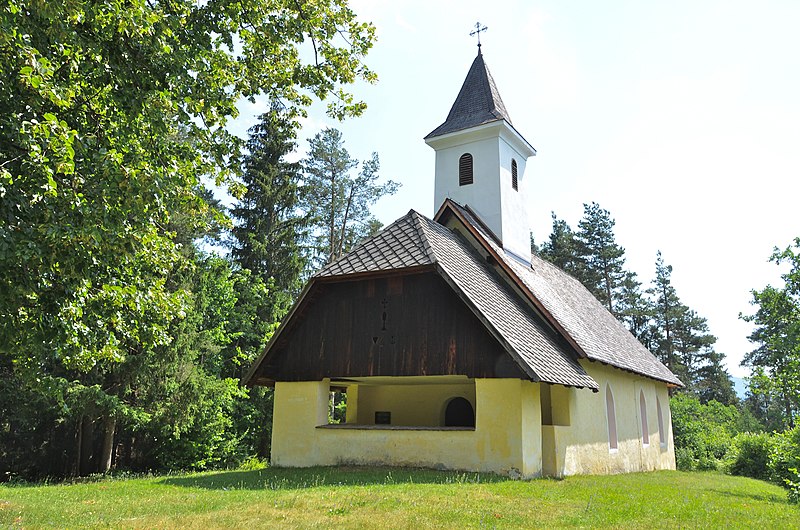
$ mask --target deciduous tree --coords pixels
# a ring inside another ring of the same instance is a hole
[[[236,187],[229,177],[239,168],[239,142],[223,128],[239,100],[263,94],[284,101],[298,113],[315,97],[330,101],[329,112],[336,117],[358,114],[365,107],[341,88],[357,79],[375,80],[361,60],[374,41],[374,27],[360,22],[343,0],[307,2],[252,0],[176,0],[168,2],[105,0],[62,2],[11,0],[0,6],[0,195],[0,353],[16,384],[56,409],[61,425],[51,429],[52,436],[75,433],[89,459],[106,465],[114,434],[122,422],[144,421],[131,400],[136,392],[119,373],[130,369],[155,370],[171,359],[176,321],[193,309],[190,282],[173,281],[192,261],[174,227],[178,223],[192,233],[207,233],[211,209],[199,186],[204,177]],[[102,444],[86,439],[102,437]]]
[[[741,316],[746,321],[754,323],[756,327],[749,339],[759,346],[746,355],[742,364],[757,370],[761,374],[769,377],[769,384],[764,380],[757,386],[751,385],[751,391],[771,394],[780,402],[785,426],[794,427],[797,415],[800,411],[800,236],[794,240],[793,244],[782,250],[776,248],[770,260],[778,265],[788,264],[789,270],[781,275],[784,285],[779,288],[769,285],[760,290],[752,290],[752,304],[758,307],[754,315]]]

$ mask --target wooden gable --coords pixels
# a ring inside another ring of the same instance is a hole
[[[463,375],[474,378],[509,377],[527,378],[501,345],[453,290],[434,270],[421,273],[353,278],[315,282],[249,379],[249,384],[269,384],[276,381],[308,381],[335,378],[379,376]]]

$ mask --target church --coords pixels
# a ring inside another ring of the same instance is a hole
[[[244,384],[275,386],[271,461],[273,466],[388,465],[491,472],[516,477],[604,474],[676,468],[668,390],[683,385],[579,281],[531,252],[526,195],[532,179],[527,163],[537,152],[514,126],[479,49],[446,120],[424,138],[435,151],[435,215],[432,220],[412,210],[314,275],[244,380]]]

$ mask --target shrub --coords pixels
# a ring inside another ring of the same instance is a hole
[[[689,448],[683,447],[676,447],[675,451],[676,461],[676,466],[678,470],[685,471],[691,471],[695,469],[695,460],[693,456],[693,452]]]
[[[788,501],[792,504],[800,504],[800,474],[796,468],[793,468],[789,470],[794,476],[794,479],[784,479],[786,486],[788,489]]]
[[[787,480],[793,480],[796,474],[791,471],[793,469],[800,469],[800,424],[794,428],[781,433],[775,433],[773,436],[773,445],[770,455],[769,463],[770,475],[772,479],[779,484],[785,484]]]
[[[670,403],[672,414],[673,432],[676,451],[676,462],[678,469],[687,470],[697,469],[710,470],[718,469],[720,460],[724,458],[730,448],[739,412],[735,407],[723,405],[713,400],[703,405],[698,399],[686,394],[679,394],[671,398]]]
[[[763,480],[770,479],[770,470],[769,465],[772,448],[774,444],[771,435],[767,433],[740,433],[733,438],[731,447],[726,458],[726,469],[730,474],[750,477]]]

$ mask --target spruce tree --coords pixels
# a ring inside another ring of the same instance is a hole
[[[731,404],[737,402],[730,376],[723,366],[724,355],[713,348],[717,338],[710,333],[707,320],[681,302],[671,281],[672,267],[665,264],[659,251],[656,262],[656,276],[652,288],[647,291],[654,297],[653,327],[652,331],[655,346],[654,351],[661,361],[677,375],[686,386],[684,391],[694,393],[704,402],[714,399],[722,403]]]
[[[247,190],[231,211],[235,222],[232,232],[231,256],[236,263],[264,282],[270,290],[269,298],[258,310],[258,317],[269,325],[284,315],[299,291],[301,274],[307,264],[301,247],[308,224],[300,212],[299,184],[301,177],[300,163],[286,161],[286,156],[294,150],[298,125],[278,102],[273,102],[269,111],[260,116],[260,122],[250,129],[242,179]]]
[[[652,287],[647,292],[653,297],[654,307],[653,331],[655,336],[655,354],[671,371],[683,379],[688,375],[681,365],[674,346],[677,321],[681,316],[685,308],[678,297],[675,289],[671,283],[672,265],[665,265],[660,251],[658,251],[656,262],[656,272]]]

